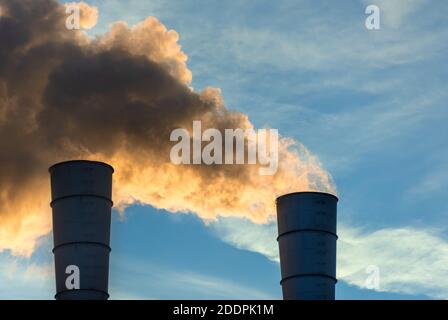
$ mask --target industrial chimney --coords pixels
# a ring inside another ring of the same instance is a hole
[[[331,194],[315,192],[298,192],[281,196],[276,199],[278,227],[278,238],[282,278],[281,282],[284,300],[335,300],[336,268],[336,245],[337,237],[336,232],[337,206],[338,198]]]
[[[113,168],[105,163],[80,160],[75,160],[56,164],[50,167],[52,200],[54,248],[56,283],[56,292],[55,299],[60,300],[108,300],[108,283],[110,243],[111,208],[113,204],[111,198]]]

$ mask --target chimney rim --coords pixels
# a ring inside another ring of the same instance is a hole
[[[325,192],[311,191],[301,191],[299,192],[293,192],[285,194],[282,195],[276,198],[276,204],[280,199],[300,194],[313,194],[329,196],[335,198],[338,203],[339,199],[336,195],[329,193]]]
[[[84,163],[100,165],[104,166],[110,169],[111,169],[112,173],[114,173],[114,168],[110,165],[104,162],[91,160],[66,160],[68,161],[64,161],[56,163],[49,167],[48,172],[49,170],[50,174],[55,167],[67,164],[74,163]]]

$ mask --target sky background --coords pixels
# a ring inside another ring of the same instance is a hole
[[[100,14],[97,26],[88,33],[93,36],[104,33],[112,22],[123,20],[132,25],[154,15],[168,28],[178,31],[183,51],[189,56],[188,65],[193,74],[192,86],[198,91],[210,86],[221,88],[227,108],[245,112],[256,128],[267,126],[279,129],[281,135],[295,138],[309,148],[333,176],[340,200],[338,210],[338,270],[337,299],[448,299],[448,203],[446,199],[448,188],[447,108],[448,52],[448,2],[420,0],[333,1],[289,0],[270,1],[162,0],[97,1],[89,0],[89,4],[98,7]],[[114,211],[112,228],[110,288],[111,299],[281,299],[281,292],[275,224],[257,225],[243,219],[225,218],[206,224],[193,214],[175,214],[145,206],[131,206],[122,217]],[[52,237],[47,235],[31,258],[12,257],[8,252],[0,253],[0,298],[52,299],[54,292],[51,249]],[[381,30],[370,31],[365,28],[365,6],[376,3],[381,9]],[[380,272],[380,290],[365,289],[368,266],[377,266]]]

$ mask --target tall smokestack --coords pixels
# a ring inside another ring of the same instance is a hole
[[[283,195],[277,198],[278,239],[280,255],[283,298],[287,300],[335,300],[336,268],[336,244],[337,238],[336,231],[337,207],[338,197],[327,193],[311,192],[300,192]]]
[[[60,300],[104,300],[108,299],[108,283],[110,243],[111,208],[113,204],[111,198],[113,168],[105,163],[90,161],[77,160],[59,163],[50,167],[52,197],[54,248],[56,283],[56,291],[55,299]]]

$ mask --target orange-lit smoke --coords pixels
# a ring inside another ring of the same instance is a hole
[[[51,164],[69,159],[92,159],[107,162],[115,168],[113,197],[117,208],[121,210],[134,203],[147,204],[173,212],[193,212],[205,221],[210,221],[220,216],[244,217],[258,223],[269,222],[274,216],[274,201],[276,196],[289,192],[311,190],[335,193],[329,174],[322,169],[317,159],[300,144],[287,137],[279,140],[279,168],[275,176],[260,176],[257,165],[195,165],[177,166],[170,163],[170,132],[176,128],[191,128],[192,120],[201,120],[204,128],[253,128],[247,116],[225,108],[219,89],[209,88],[197,93],[189,87],[192,75],[186,64],[187,57],[178,43],[178,33],[168,29],[155,18],[149,18],[134,27],[129,27],[123,22],[115,23],[106,34],[93,40],[80,31],[65,29],[65,8],[53,0],[0,0],[2,11],[0,19],[0,251],[11,250],[14,254],[27,255],[32,253],[39,238],[51,231],[49,200],[49,178],[47,169]],[[96,22],[97,11],[84,4],[80,11],[89,11],[90,22]]]

